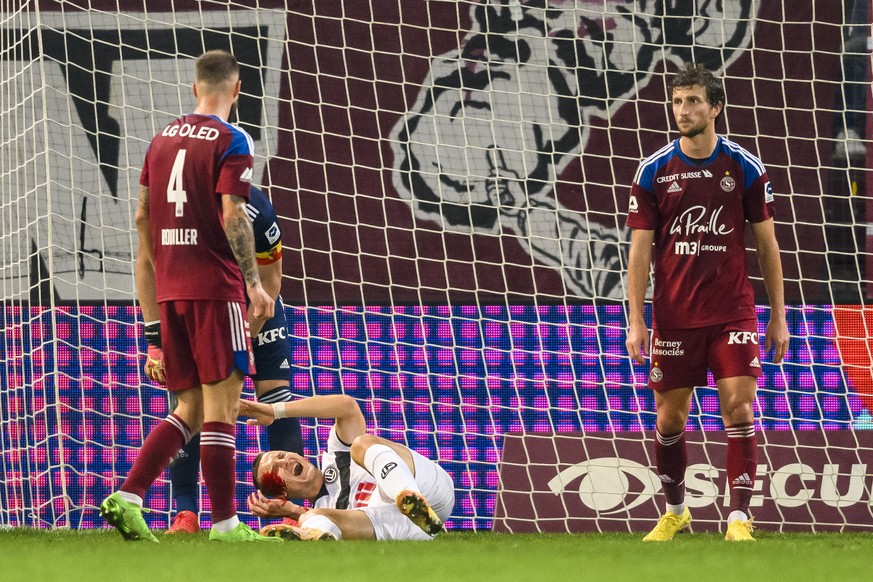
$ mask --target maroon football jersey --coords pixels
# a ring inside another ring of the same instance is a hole
[[[253,165],[253,141],[246,132],[214,116],[188,114],[174,121],[153,139],[147,152],[140,180],[150,190],[150,214],[152,241],[156,272],[157,301],[212,299],[245,302],[245,289],[241,272],[230,247],[223,226],[221,194],[228,194],[248,198]]]
[[[774,215],[773,193],[765,168],[759,159],[737,144],[720,136],[713,154],[705,161],[690,159],[681,152],[678,139],[644,160],[640,165],[632,184],[627,222],[627,227],[654,231],[654,266],[653,317],[655,326],[661,328],[691,328],[756,318],[753,289],[748,278],[744,240],[745,222],[763,222]]]

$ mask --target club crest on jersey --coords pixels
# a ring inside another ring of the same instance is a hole
[[[650,372],[650,380],[655,383],[661,382],[663,379],[663,374],[659,367],[653,366]]]
[[[726,176],[721,179],[720,185],[724,192],[730,192],[734,190],[736,186],[736,181],[730,176]]]
[[[323,475],[324,482],[328,484],[334,483],[338,477],[338,469],[334,466],[329,466],[324,470]]]

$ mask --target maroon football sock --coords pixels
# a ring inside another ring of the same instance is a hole
[[[656,430],[655,453],[656,468],[663,487],[667,503],[671,505],[679,505],[685,502],[685,473],[688,461],[686,444],[684,431],[673,435],[663,435]]]
[[[150,432],[143,444],[131,470],[120,489],[122,492],[132,493],[144,498],[150,486],[173,459],[190,438],[190,432],[188,427],[177,415],[171,414]]]
[[[726,465],[730,496],[730,511],[742,511],[748,515],[748,511],[756,477],[757,461],[757,439],[753,422],[726,427],[727,439],[727,458]]]
[[[236,480],[235,465],[235,450],[234,425],[220,422],[204,422],[201,434],[201,469],[211,503],[213,524],[234,517],[236,513],[234,497]]]

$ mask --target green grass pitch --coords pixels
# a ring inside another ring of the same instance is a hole
[[[124,542],[116,532],[107,530],[55,531],[16,529],[0,531],[0,580],[85,582],[178,580],[182,582],[269,581],[411,581],[542,581],[589,580],[602,582],[674,580],[729,581],[848,581],[873,579],[873,536],[869,534],[777,534],[758,531],[756,543],[727,543],[717,534],[693,534],[680,536],[668,544],[643,544],[637,534],[530,534],[502,535],[486,533],[451,532],[440,535],[434,542],[288,542],[281,544],[209,544],[205,534],[161,540],[161,544]]]

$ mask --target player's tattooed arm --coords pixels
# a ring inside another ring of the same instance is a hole
[[[245,211],[245,201],[242,197],[224,195],[223,200],[223,206],[225,226],[225,231],[232,251],[241,270],[244,279],[247,286],[260,285],[260,278],[255,255],[254,235],[252,225]]]

